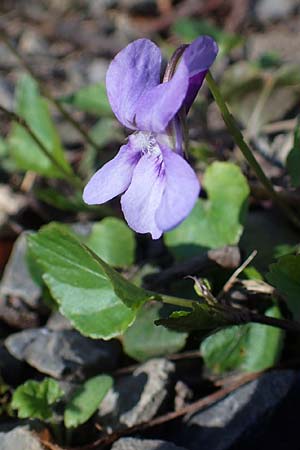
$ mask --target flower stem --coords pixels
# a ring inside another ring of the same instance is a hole
[[[219,314],[223,314],[224,318],[228,321],[228,325],[241,325],[249,323],[256,323],[270,326],[282,329],[283,330],[293,332],[300,333],[300,323],[292,320],[275,318],[259,314],[248,309],[244,308],[236,308],[231,306],[219,304],[216,298],[214,305],[210,305],[212,311],[218,312]],[[154,300],[162,301],[164,303],[182,307],[194,309],[194,305],[198,301],[180,298],[166,295],[156,294],[153,297]]]
[[[171,296],[167,295],[163,295],[159,294],[159,299],[164,303],[182,307],[187,308],[192,308],[193,310],[193,306],[195,302],[194,300],[185,299]]]
[[[265,174],[249,146],[245,141],[243,136],[233,116],[229,111],[220,91],[210,72],[208,72],[206,76],[206,80],[210,90],[222,114],[223,118],[228,130],[232,136],[234,140],[258,178],[269,194],[269,195],[278,205],[289,220],[300,230],[300,221],[298,218],[290,208],[281,198],[275,190],[271,182]]]

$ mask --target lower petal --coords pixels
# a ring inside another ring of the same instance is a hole
[[[83,198],[84,202],[90,205],[97,204],[101,204],[124,192],[128,187],[131,181],[134,169],[139,161],[141,155],[140,151],[135,149],[129,144],[128,144],[121,147],[121,148],[117,155],[94,174],[86,186],[83,193]]]
[[[193,208],[198,197],[200,189],[199,182],[195,173],[189,164],[179,155],[165,147],[162,150],[165,168],[165,188],[159,207],[156,212],[156,224],[161,230],[166,231],[176,226],[186,218]]]
[[[129,187],[121,199],[121,205],[126,220],[129,226],[137,232],[142,233],[151,233],[153,239],[157,239],[162,235],[162,231],[157,225],[155,219],[156,212],[161,202],[162,196],[164,190],[165,182],[163,162],[161,156],[153,155],[144,155],[140,160],[135,168],[131,183]]]

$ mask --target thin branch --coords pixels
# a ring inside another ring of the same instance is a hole
[[[255,373],[249,373],[241,375],[239,379],[234,381],[228,385],[211,394],[192,403],[176,411],[173,411],[153,419],[145,423],[138,424],[112,433],[112,434],[105,436],[88,445],[73,448],[68,450],[96,450],[106,446],[110,445],[121,437],[129,435],[149,429],[166,423],[179,418],[187,414],[191,415],[208,407],[220,400],[240,387],[258,378],[263,372],[257,372]]]
[[[295,119],[291,119],[274,122],[272,122],[261,127],[261,131],[269,134],[276,133],[284,131],[294,131],[295,128],[297,124],[297,118]]]
[[[212,314],[215,312],[222,315],[227,325],[240,325],[250,323],[258,323],[275,327],[282,329],[287,331],[300,333],[300,322],[292,320],[275,318],[259,314],[248,309],[244,308],[239,308],[224,304],[221,304],[208,288],[201,280],[197,280],[199,284],[198,287],[204,300],[211,308]],[[153,292],[153,300],[163,301],[163,303],[172,304],[176,306],[194,309],[195,300],[181,298],[164,295],[160,296]]]
[[[65,167],[61,165],[49,151],[44,144],[28,124],[25,119],[13,112],[8,110],[1,105],[0,106],[0,112],[5,115],[7,119],[15,122],[26,130],[27,132],[39,147],[42,152],[52,163],[68,180],[74,187],[82,189],[82,183],[80,179],[76,175],[69,172]]]
[[[223,287],[221,291],[218,296],[219,297],[230,290],[230,289],[237,279],[239,275],[243,272],[246,267],[250,264],[257,254],[257,250],[254,250],[249,256],[234,272],[227,281]]]
[[[60,103],[60,101],[53,97],[49,90],[42,84],[39,78],[33,70],[31,66],[26,62],[22,56],[11,42],[5,31],[2,29],[0,29],[0,38],[14,55],[18,60],[22,66],[35,80],[38,84],[42,95],[52,102],[59,111],[68,122],[72,124],[72,125],[87,143],[94,147],[98,151],[98,146],[86,131],[77,120],[75,120],[65,107]]]
[[[229,322],[232,321],[232,324],[240,325],[250,323],[252,322],[271,326],[282,329],[286,331],[300,333],[300,322],[292,320],[275,318],[259,314],[248,309],[244,308],[238,308],[226,305],[218,305],[214,306],[215,309],[227,316]]]

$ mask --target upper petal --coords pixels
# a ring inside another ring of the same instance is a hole
[[[184,103],[185,103],[186,109],[188,111],[196,96],[202,84],[206,74],[216,57],[218,52],[218,46],[214,39],[209,36],[200,36],[191,43],[184,52],[183,56],[178,68],[178,71],[181,65],[185,65],[187,67],[189,75],[189,86]]]
[[[122,146],[118,154],[95,173],[89,181],[84,190],[83,195],[83,199],[88,205],[97,204],[101,204],[124,192],[128,187],[131,181],[134,169],[141,156],[141,152],[133,147],[129,141],[129,144]]]
[[[186,65],[182,64],[176,71],[170,81],[158,85],[148,90],[146,90],[139,100],[136,107],[136,122],[138,129],[148,131],[159,133],[165,132],[168,125],[174,117],[181,107],[186,97],[189,85],[189,73]]]
[[[195,173],[189,164],[179,155],[165,147],[162,150],[164,160],[165,172],[165,187],[160,204],[156,212],[155,220],[158,227],[164,231],[166,231],[176,226],[186,218],[194,206],[199,194],[200,188],[199,182]]]
[[[163,162],[161,156],[149,155],[143,155],[135,168],[131,183],[129,187],[121,199],[121,205],[126,220],[129,226],[137,232],[142,233],[151,233],[153,239],[157,239],[161,236],[162,231],[157,225],[155,219],[156,211],[160,204],[165,184]]]
[[[160,83],[161,55],[160,49],[151,41],[147,39],[138,39],[130,44],[118,53],[111,63],[107,72],[106,79],[107,94],[113,111],[120,122],[127,127],[131,129],[136,129],[135,122],[135,116],[137,112],[136,106],[138,101],[145,91],[152,88]]]

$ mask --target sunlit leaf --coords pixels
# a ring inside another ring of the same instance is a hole
[[[124,221],[117,218],[107,217],[100,222],[94,225],[91,232],[85,244],[92,249],[96,254],[109,264],[118,267],[129,266],[134,263],[135,245],[135,241],[134,234]]]
[[[29,249],[44,272],[43,278],[53,297],[58,302],[61,313],[65,315],[82,334],[92,337],[108,339],[125,331],[134,320],[138,309],[145,301],[149,299],[149,295],[146,291],[131,284],[82,243],[65,226],[53,223],[44,227],[36,234],[29,237]]]
[[[35,418],[43,420],[49,419],[52,415],[52,410],[51,406],[57,402],[64,394],[59,385],[58,382],[50,378],[45,378],[41,383],[33,380],[29,380],[17,388],[13,395],[12,404],[13,409],[18,409],[18,418]]]
[[[100,375],[89,379],[77,389],[65,407],[64,418],[64,423],[67,428],[74,428],[86,422],[97,410],[108,391],[113,386],[113,379],[107,375]]]
[[[36,82],[29,75],[24,75],[18,82],[16,93],[16,109],[18,114],[23,117],[36,135],[41,141],[52,156],[70,175],[72,171],[66,160],[60,138],[50,115],[46,100],[40,96]],[[24,170],[29,170],[34,171],[42,175],[53,177],[65,177],[62,173],[50,159],[43,153],[41,149],[24,128],[17,124],[13,124],[8,141],[11,154],[18,168]]]
[[[253,371],[258,371],[266,369],[273,366],[278,360],[281,352],[284,335],[284,331],[274,327],[253,323],[244,325],[229,327],[214,334],[206,338],[201,345],[201,353],[207,366],[215,373],[221,373],[234,370]],[[274,306],[267,310],[266,315],[273,317],[280,318],[281,316],[278,306]]]
[[[208,200],[199,199],[192,212],[184,222],[172,231],[165,234],[165,240],[167,245],[176,256],[180,258],[189,257],[199,253],[200,249],[215,248],[238,243],[243,230],[243,225],[249,191],[248,184],[239,167],[231,163],[221,162],[215,162],[206,171],[203,182],[203,187],[207,190]]]

